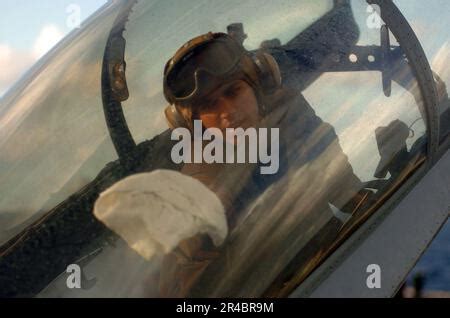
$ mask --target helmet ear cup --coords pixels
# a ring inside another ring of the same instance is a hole
[[[281,73],[278,64],[271,54],[263,52],[258,52],[251,55],[258,76],[258,80],[264,94],[269,95],[273,93],[281,87],[282,82]]]
[[[190,129],[189,125],[186,120],[180,113],[176,107],[175,105],[169,105],[164,111],[166,119],[168,123],[170,128],[172,129],[181,128],[179,127]]]

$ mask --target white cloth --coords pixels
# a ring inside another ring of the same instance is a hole
[[[166,170],[157,170],[150,173],[137,174],[120,181],[101,194],[94,206],[94,214],[98,219],[124,239],[132,249],[148,260],[158,254],[166,254],[170,252],[182,241],[201,233],[205,233],[209,235],[216,246],[222,244],[228,233],[228,227],[224,208],[218,196],[196,179],[177,172]]]

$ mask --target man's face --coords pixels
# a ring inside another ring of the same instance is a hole
[[[203,104],[199,112],[199,116],[205,128],[219,128],[224,134],[226,128],[241,128],[246,129],[250,127],[256,127],[260,119],[257,100],[254,92],[251,86],[242,80],[235,80],[221,86],[212,93],[206,96]]]

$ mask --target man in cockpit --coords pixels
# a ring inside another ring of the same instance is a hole
[[[249,52],[236,40],[224,33],[209,33],[192,39],[182,46],[168,62],[164,71],[164,95],[170,104],[165,113],[171,128],[184,127],[192,131],[194,120],[201,120],[204,128],[217,128],[223,131],[228,128],[239,128],[260,127],[279,128],[280,144],[280,169],[275,175],[262,175],[255,165],[190,163],[184,165],[182,172],[199,180],[217,194],[225,207],[229,228],[236,227],[243,211],[255,198],[284,177],[307,166],[314,171],[314,178],[328,180],[320,192],[323,206],[316,209],[332,213],[328,206],[328,202],[350,216],[367,196],[340,146],[334,128],[320,119],[301,94],[283,86],[278,65],[273,57],[263,52]],[[167,256],[161,275],[161,296],[186,296],[192,286],[216,254],[210,240],[204,235],[199,235],[181,243],[175,252]],[[332,217],[316,240],[317,245],[333,240],[343,223],[339,218]]]

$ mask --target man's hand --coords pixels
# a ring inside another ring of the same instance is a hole
[[[100,195],[95,205],[94,212],[95,216],[123,238],[128,244],[132,248],[143,257],[149,260],[157,254],[161,255],[170,253],[183,241],[199,234],[208,234],[216,246],[222,244],[228,233],[228,227],[224,208],[218,197],[202,183],[195,179],[177,172],[166,170],[158,170],[151,173],[140,174],[132,176],[121,181]]]

